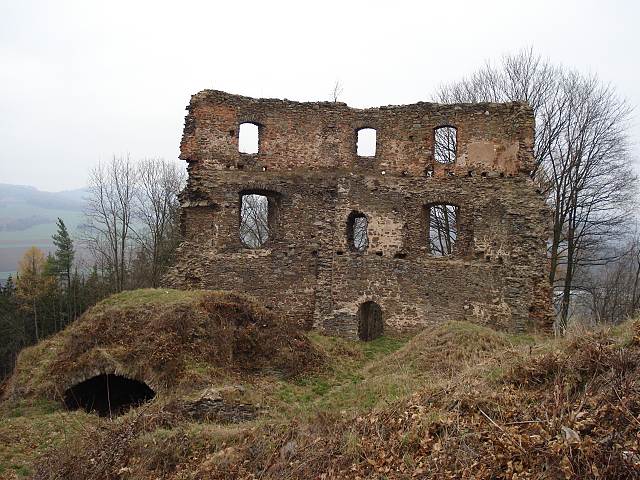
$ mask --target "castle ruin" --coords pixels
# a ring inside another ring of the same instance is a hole
[[[546,250],[548,211],[529,174],[533,168],[534,118],[530,106],[521,103],[444,105],[428,103],[354,110],[343,103],[305,103],[272,99],[255,99],[207,89],[191,97],[179,157],[188,162],[189,181],[181,197],[183,238],[175,265],[164,279],[167,287],[235,290],[253,295],[270,308],[306,327],[353,338],[371,339],[386,331],[410,331],[449,320],[466,320],[508,331],[536,331],[549,329],[552,321]],[[257,147],[248,153],[239,151],[242,127],[257,128]],[[366,134],[370,137],[369,152],[360,152]]]

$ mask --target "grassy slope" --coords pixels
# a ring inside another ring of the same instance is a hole
[[[87,414],[81,411],[71,412],[62,411],[59,403],[46,400],[34,400],[15,402],[6,402],[0,405],[0,479],[27,478],[32,472],[32,465],[45,451],[69,442],[74,436],[84,434],[88,428],[98,423],[98,417]]]
[[[272,374],[233,377],[233,384],[243,387],[243,401],[259,405],[263,414],[253,421],[228,425],[194,421],[178,415],[172,406],[182,401],[180,391],[157,399],[148,406],[112,421],[77,412],[63,412],[57,404],[37,399],[0,405],[0,456],[0,478],[20,478],[32,471],[39,460],[45,467],[42,472],[65,472],[63,478],[135,478],[285,478],[313,478],[316,474],[334,469],[335,478],[409,478],[413,473],[442,467],[441,478],[445,478],[447,459],[437,455],[446,445],[457,454],[484,445],[512,445],[511,436],[490,423],[528,422],[541,406],[551,412],[548,399],[554,388],[538,377],[567,376],[567,389],[576,381],[549,359],[568,355],[576,357],[570,340],[561,341],[506,334],[463,322],[453,322],[426,330],[412,338],[381,338],[366,344],[312,333],[308,335],[315,348],[324,354],[325,366],[291,379]],[[100,305],[101,309],[136,307],[151,300],[173,304],[197,293],[142,291],[123,294]],[[607,332],[605,336],[615,348],[633,344],[633,329],[628,325]],[[505,453],[517,460],[514,467],[493,459],[501,470],[526,471],[526,458],[517,461],[518,451]],[[486,478],[490,478],[492,466],[480,465],[470,472],[485,468]],[[53,456],[42,461],[40,455],[53,446]],[[89,463],[88,458],[99,458],[99,469]],[[572,427],[564,409],[559,418]],[[492,449],[485,456],[490,459],[495,453]],[[207,366],[191,365],[196,370]],[[49,478],[46,473],[37,478]]]
[[[367,366],[395,351],[406,343],[407,339],[381,338],[365,344],[312,333],[308,336],[315,345],[329,356],[330,361],[322,371],[286,380],[277,375],[249,378],[241,384],[246,393],[243,397],[263,406],[266,415],[250,425],[281,424],[294,417],[310,417],[321,411],[329,411],[339,405],[363,411],[375,404],[398,398],[394,393],[383,398],[374,397],[363,373]],[[32,473],[33,464],[43,452],[52,447],[61,446],[65,441],[73,444],[75,436],[82,437],[87,432],[102,427],[108,428],[113,422],[80,412],[65,412],[59,403],[38,398],[0,403],[0,453],[0,478],[23,478]],[[156,457],[176,455],[165,450],[180,435],[189,435],[196,444],[201,441],[208,446],[220,439],[237,436],[246,427],[222,426],[207,423],[183,422],[174,429],[158,428],[144,434],[138,440],[141,445],[151,443],[159,449],[153,454],[152,463],[159,461]],[[120,308],[115,305],[135,306],[155,297],[153,291],[141,294],[122,293],[117,300],[111,299],[101,305],[100,309]],[[51,339],[26,352],[29,362],[33,358],[45,358],[54,351],[60,339]],[[170,292],[161,300],[169,303],[186,300],[183,295]],[[160,401],[165,404],[177,400],[180,395],[173,395]],[[188,296],[201,294],[190,292]],[[390,385],[388,391],[396,389]],[[135,417],[133,412],[128,418]]]
[[[453,322],[427,331],[411,339],[383,337],[371,342],[363,343],[312,333],[308,335],[315,347],[323,353],[327,361],[320,370],[289,379],[276,375],[265,375],[242,379],[241,384],[245,392],[244,400],[261,406],[263,413],[256,421],[238,426],[229,426],[181,421],[167,429],[163,426],[142,432],[132,444],[145,449],[145,469],[158,464],[158,458],[167,456],[174,441],[185,436],[191,439],[188,451],[218,449],[221,445],[239,441],[249,429],[283,429],[293,418],[298,422],[312,422],[319,416],[328,415],[346,418],[365,414],[373,409],[381,409],[409,396],[419,388],[449,378],[454,370],[478,361],[497,349],[535,341],[527,337],[511,336],[462,322]],[[29,401],[22,401],[23,407],[5,407],[0,425],[0,437],[15,428],[17,421],[29,426],[21,436],[23,440],[0,452],[0,471],[24,473],[31,471],[33,463],[46,447],[61,445],[60,425],[66,425],[67,441],[73,443],[74,434],[81,438],[86,431],[95,428],[111,428],[114,423],[126,423],[128,416],[111,422],[84,414],[63,412],[57,404],[45,403],[46,409],[36,399],[26,415],[19,412]],[[188,301],[199,292],[140,291],[121,294],[102,303],[98,308],[101,313],[111,309],[134,308],[150,301],[171,304]],[[52,355],[59,346],[60,339],[53,338],[24,353],[30,362]],[[156,411],[180,396],[174,395],[155,402]],[[180,464],[183,458],[174,458],[170,463]],[[181,456],[173,452],[168,458]],[[157,450],[147,448],[151,443]],[[73,430],[74,421],[79,427]]]
[[[194,393],[187,385],[236,383],[245,376],[241,365],[242,355],[229,349],[236,361],[232,366],[200,358],[207,348],[215,350],[215,343],[240,345],[243,340],[260,340],[262,347],[251,350],[264,353],[268,358],[250,357],[249,361],[263,363],[273,371],[279,357],[286,358],[287,339],[294,337],[272,314],[249,299],[224,292],[182,291],[167,289],[142,289],[111,296],[93,307],[77,321],[62,332],[22,351],[14,375],[4,387],[6,400],[0,404],[0,478],[28,475],[33,463],[42,452],[63,442],[73,444],[75,435],[83,436],[107,424],[96,416],[78,412],[65,412],[59,400],[62,396],[59,382],[79,367],[83,368],[94,360],[115,366],[121,371],[144,371],[132,364],[138,363],[151,369],[158,367],[152,361],[160,349],[153,347],[159,340],[169,345],[160,357],[165,367],[172,360],[180,365],[178,390],[186,396]],[[193,334],[207,346],[194,353],[181,346],[181,340],[190,339]],[[170,389],[158,393],[159,407],[182,396]],[[259,328],[247,327],[234,328],[233,321],[243,321],[248,316],[259,319]],[[126,359],[138,350],[142,353],[127,364]],[[278,369],[273,382],[281,381],[282,371]],[[257,376],[250,373],[245,377],[250,381]],[[305,360],[294,352],[293,359]],[[77,352],[71,351],[79,345],[83,346]],[[277,351],[268,349],[271,342]],[[234,331],[240,332],[240,337],[232,335]]]

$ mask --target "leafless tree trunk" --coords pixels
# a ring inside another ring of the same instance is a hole
[[[118,292],[123,290],[126,285],[128,260],[130,260],[133,234],[132,227],[137,176],[136,171],[129,158],[114,158],[106,164],[100,164],[90,172],[89,183],[89,196],[85,213],[87,221],[84,230],[84,241],[97,258],[102,260],[113,277],[113,289]]]
[[[138,187],[136,191],[136,199],[135,216],[137,225],[135,227],[135,238],[150,263],[148,283],[153,287],[157,287],[162,273],[170,260],[170,256],[179,240],[179,206],[178,195],[186,180],[184,171],[174,164],[158,159],[148,159],[140,162],[137,168]]]
[[[446,127],[436,128],[435,132],[434,153],[434,157],[437,162],[445,164],[455,163],[457,150],[457,145],[456,128]]]
[[[591,316],[598,322],[618,323],[626,319],[635,317],[640,311],[640,293],[638,289],[638,283],[640,279],[640,237],[636,236],[632,237],[625,244],[609,247],[618,253],[618,258],[614,261],[607,264],[594,266],[580,276],[577,283],[580,289],[588,294],[591,299]]]
[[[553,66],[528,49],[505,57],[497,68],[489,64],[462,81],[441,87],[437,93],[437,100],[444,102],[477,102],[526,101],[532,106],[536,119],[535,157],[537,166],[530,174],[539,184],[553,210],[553,226],[549,249],[551,268],[549,280],[553,286],[561,292],[558,308],[558,325],[562,331],[566,328],[574,279],[580,268],[615,260],[615,254],[600,247],[608,240],[618,235],[626,228],[637,182],[629,163],[627,131],[630,109],[611,87],[604,85],[594,76],[584,76],[562,67]]]

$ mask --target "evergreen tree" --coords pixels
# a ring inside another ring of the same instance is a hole
[[[15,285],[11,276],[9,276],[5,283],[0,296],[0,383],[12,372],[18,352],[27,344],[27,339],[24,322],[21,313],[18,308],[15,292]]]
[[[10,273],[2,289],[1,290],[2,294],[7,297],[12,297],[15,293],[15,284],[14,282],[11,274]]]
[[[65,285],[68,290],[71,282],[71,274],[75,252],[73,242],[62,219],[58,217],[57,222],[57,232],[51,237],[56,248],[55,255],[55,259],[58,275],[65,280]]]
[[[63,283],[65,291],[66,307],[66,315],[67,319],[65,323],[67,323],[73,318],[75,318],[75,312],[73,308],[73,299],[75,296],[72,290],[72,271],[75,254],[74,245],[64,222],[61,218],[57,218],[57,232],[51,237],[56,248],[55,255],[55,267],[56,273]]]
[[[53,254],[49,251],[46,258],[42,274],[49,277],[56,277],[58,274],[58,265],[56,259]]]

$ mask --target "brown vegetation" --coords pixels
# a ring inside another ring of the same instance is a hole
[[[291,376],[318,362],[318,354],[294,325],[283,322],[268,310],[244,296],[223,292],[156,290],[149,289],[127,292],[113,296],[93,307],[64,331],[21,353],[7,393],[14,398],[36,397],[41,396],[58,399],[64,390],[73,384],[100,373],[114,373],[146,382],[158,392],[169,391],[179,386],[182,391],[196,389],[234,376],[241,372],[275,371],[284,376]]]
[[[556,345],[499,350],[483,365],[468,368],[448,381],[442,380],[423,389],[407,400],[356,418],[322,417],[305,424],[295,423],[280,431],[252,435],[239,446],[218,454],[221,458],[231,458],[231,464],[202,464],[197,474],[213,478],[466,478],[482,479],[503,478],[637,478],[640,473],[640,380],[640,324],[633,325],[634,337],[630,340],[615,339],[610,332],[592,334]]]
[[[295,358],[295,344],[263,345],[234,334],[224,336],[243,340],[215,353],[201,342],[218,341],[198,334],[197,322],[184,324],[183,307],[190,304],[233,331],[259,325],[244,320],[257,317],[251,307],[239,308],[232,295],[214,293],[211,301],[224,309],[206,307],[208,294],[168,291],[167,305],[175,317],[174,321],[153,315],[159,341],[173,340],[185,353],[183,358],[208,358],[217,374],[204,375],[201,367],[175,368],[178,380],[156,399],[111,421],[81,413],[72,420],[80,424],[64,441],[59,439],[45,456],[39,449],[34,479],[213,479],[472,478],[476,479],[637,478],[640,473],[640,321],[560,340],[506,334],[464,322],[452,322],[427,329],[407,342],[386,337],[364,343],[312,334],[299,338],[306,352]],[[133,299],[122,294],[111,304],[105,301],[94,314],[95,325],[83,327],[85,346],[93,335],[113,355],[117,355],[117,335],[102,331],[101,315],[114,321],[114,311],[140,308],[140,298],[159,291],[141,291]],[[287,365],[317,366],[293,378],[274,371],[286,357]],[[171,350],[140,334],[140,341],[153,346],[140,352],[144,357],[156,348],[160,357],[172,359]],[[189,341],[162,332],[159,326],[171,325],[175,331],[190,331]],[[261,375],[235,376],[232,371],[246,372],[247,362],[261,367]],[[222,387],[199,390],[189,388],[192,377],[200,389],[205,379]],[[72,352],[79,359],[96,348],[84,346]],[[59,419],[60,412],[23,421],[30,425],[43,418]],[[120,322],[138,322],[148,329],[147,321],[126,316]],[[225,321],[210,312],[234,312]],[[259,337],[263,343],[280,341],[276,337]],[[56,353],[60,366],[71,360]],[[199,413],[212,404],[211,415]],[[233,365],[223,375],[221,365]]]

